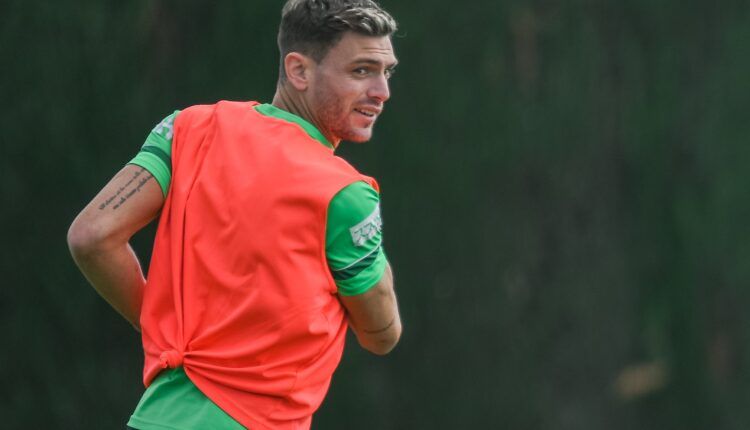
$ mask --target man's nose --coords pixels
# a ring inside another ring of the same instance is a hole
[[[387,78],[384,74],[380,74],[375,80],[369,89],[368,96],[381,102],[381,103],[387,101],[390,97],[389,83]]]

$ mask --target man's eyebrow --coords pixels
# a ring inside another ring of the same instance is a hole
[[[355,59],[352,63],[353,65],[366,64],[378,66],[383,65],[383,62],[381,61],[369,58],[364,58],[360,59]],[[394,69],[398,63],[398,61],[394,61],[393,63],[386,64],[385,67],[387,69]]]

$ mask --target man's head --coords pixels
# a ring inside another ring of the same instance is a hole
[[[373,37],[391,36],[397,29],[396,21],[375,2],[370,0],[288,0],[282,10],[282,17],[277,40],[281,56],[280,67],[280,79],[285,80],[284,59],[289,52],[299,52],[319,63],[328,52],[342,37],[346,31]]]
[[[369,140],[374,122],[390,95],[387,81],[392,73],[396,63],[390,39],[397,27],[394,19],[372,0],[288,0],[283,9],[278,41],[281,55],[279,85],[291,96],[307,118],[317,126],[335,145],[340,140],[359,142]]]

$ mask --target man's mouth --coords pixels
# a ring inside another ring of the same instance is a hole
[[[354,111],[363,115],[370,118],[375,117],[379,112],[378,110],[368,109],[363,109],[355,108]]]

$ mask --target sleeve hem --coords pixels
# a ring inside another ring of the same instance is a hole
[[[137,165],[147,170],[152,174],[159,184],[162,190],[163,195],[166,197],[169,186],[171,176],[167,168],[163,164],[163,163],[159,158],[152,154],[144,152],[141,152],[129,162],[127,164]]]
[[[383,276],[387,265],[387,261],[381,250],[381,254],[376,262],[371,266],[372,272],[370,276],[374,273],[377,275],[373,277],[368,277],[370,281],[359,285],[346,286],[345,284],[351,281],[357,281],[358,276],[344,282],[340,282],[337,284],[338,290],[338,294],[342,296],[356,296],[365,293],[379,283]],[[369,267],[366,271],[370,270]],[[364,280],[358,280],[361,282]]]

